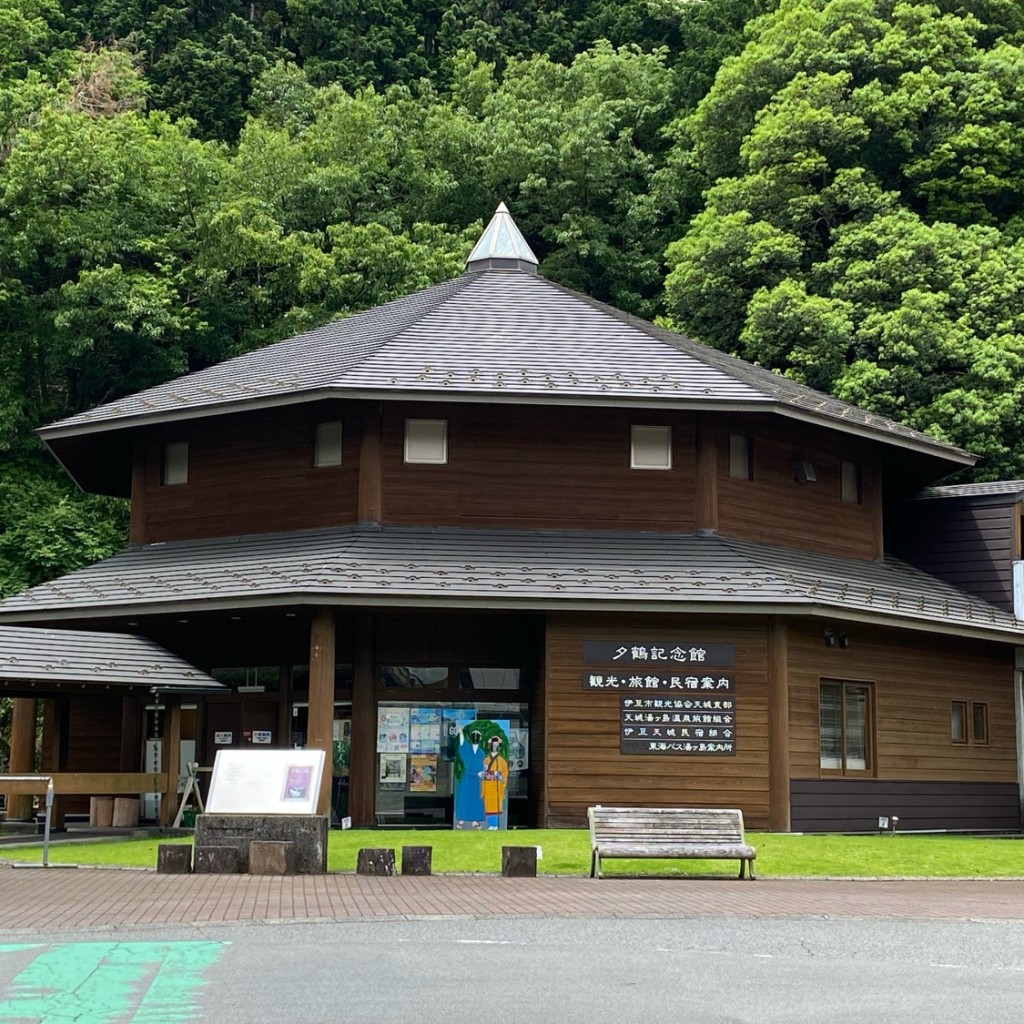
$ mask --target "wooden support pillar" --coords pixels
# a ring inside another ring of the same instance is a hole
[[[335,690],[335,655],[336,633],[334,610],[327,608],[318,608],[313,614],[310,633],[308,727],[307,734],[307,748],[325,750],[325,763],[317,805],[317,814],[330,815],[332,772],[332,736]]]
[[[356,643],[354,665],[350,767],[349,810],[354,827],[367,827],[375,822],[376,738],[376,711],[374,677],[373,619],[366,614],[356,620]]]
[[[697,531],[718,532],[718,433],[715,419],[699,412],[696,416],[695,522]]]
[[[790,832],[790,744],[788,644],[788,625],[782,617],[770,616],[767,623],[768,712],[769,830],[773,832]]]
[[[178,795],[177,789],[179,776],[181,772],[180,761],[181,733],[181,697],[175,694],[168,694],[163,697],[165,722],[161,744],[166,790],[160,802],[160,825],[167,826],[172,824],[177,813]]]
[[[357,515],[358,521],[362,523],[380,523],[382,514],[381,430],[381,403],[369,403],[363,418],[360,448],[357,499],[358,506]]]
[[[14,774],[29,774],[35,770],[36,721],[37,701],[33,698],[13,698],[12,703],[12,717],[9,764],[9,773]],[[28,794],[8,794],[6,803],[7,811],[7,820],[18,821],[25,821],[31,818],[33,811],[33,797]]]
[[[58,696],[49,701],[50,709],[48,739],[48,767],[44,769],[54,773],[67,772],[69,736],[70,702],[68,696]],[[51,818],[51,829],[64,830],[66,817],[67,797],[55,796],[52,807]]]
[[[119,759],[119,769],[123,772],[138,772],[142,766],[141,721],[141,711],[139,698],[135,696],[129,696],[124,698],[122,705],[121,740],[121,747]]]

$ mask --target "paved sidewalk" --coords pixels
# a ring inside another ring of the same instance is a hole
[[[307,920],[363,920],[444,916],[496,917],[501,916],[648,918],[715,916],[1024,920],[1024,880],[869,880],[603,879],[548,877],[512,880],[490,875],[401,876],[381,878],[341,874],[320,876],[172,875],[139,869],[73,868],[19,868],[0,865],[0,932],[41,933],[100,928]]]

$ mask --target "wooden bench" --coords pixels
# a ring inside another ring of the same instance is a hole
[[[742,811],[735,809],[722,809],[611,807],[596,806],[588,809],[592,857],[590,877],[601,878],[601,859],[629,858],[739,859],[739,878],[743,879],[749,863],[749,878],[754,879],[755,848],[744,842]]]

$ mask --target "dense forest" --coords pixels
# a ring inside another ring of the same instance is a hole
[[[123,545],[127,514],[122,502],[79,494],[35,438],[39,425],[453,276],[498,201],[506,201],[550,278],[980,453],[977,479],[1024,476],[1024,7],[1015,0],[923,3],[839,0],[380,0],[372,6],[347,0],[65,0],[0,0],[0,593],[9,593],[106,555]]]

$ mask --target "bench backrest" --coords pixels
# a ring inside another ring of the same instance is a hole
[[[743,819],[741,810],[712,808],[651,808],[594,806],[588,809],[592,845],[599,842],[630,842],[640,840],[651,840],[698,844],[743,843]]]

